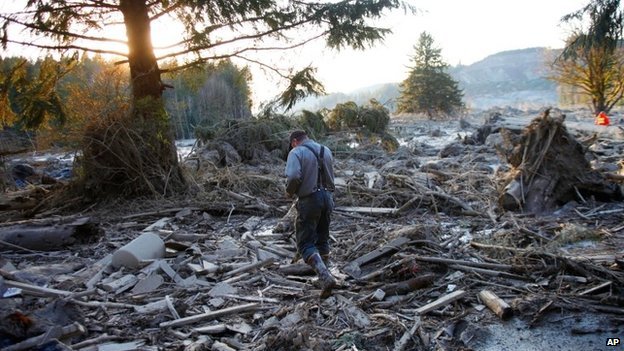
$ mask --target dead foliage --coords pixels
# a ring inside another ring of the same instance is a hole
[[[79,175],[78,181],[84,193],[91,197],[98,197],[141,195],[165,195],[173,191],[177,191],[183,188],[184,180],[178,168],[164,169],[162,165],[177,165],[177,155],[175,151],[175,145],[167,142],[167,138],[163,138],[154,116],[147,121],[137,117],[131,120],[124,111],[117,111],[98,119],[86,128],[84,135],[81,157],[77,159],[76,165]]]

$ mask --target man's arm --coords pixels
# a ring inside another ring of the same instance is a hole
[[[287,179],[286,184],[286,192],[289,197],[293,197],[296,195],[299,188],[302,182],[302,173],[301,162],[295,153],[291,151],[288,156],[286,165],[285,174]]]

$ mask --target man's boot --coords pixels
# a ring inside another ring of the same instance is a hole
[[[326,267],[329,269],[331,265],[330,258],[330,257],[329,253],[325,254],[320,254],[321,257]]]
[[[313,255],[308,258],[307,263],[314,269],[317,274],[322,285],[322,291],[320,295],[320,299],[324,299],[330,296],[332,291],[336,284],[335,280],[325,265],[321,257],[318,253],[314,253]]]

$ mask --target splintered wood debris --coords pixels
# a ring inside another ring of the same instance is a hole
[[[586,329],[582,323],[560,333],[584,332],[598,336],[621,328],[624,313],[623,286],[624,203],[602,202],[589,197],[570,202],[543,216],[505,211],[497,204],[500,174],[511,168],[501,164],[485,137],[482,142],[457,139],[462,151],[454,156],[438,157],[438,151],[417,143],[397,153],[393,167],[381,168],[391,159],[351,162],[356,155],[336,161],[336,173],[343,181],[336,194],[337,210],[334,214],[331,235],[332,252],[330,270],[339,282],[331,298],[319,300],[320,289],[313,271],[298,259],[292,234],[290,203],[279,194],[245,193],[239,188],[221,189],[205,194],[208,199],[167,205],[127,204],[117,209],[93,209],[99,215],[60,217],[0,223],[0,295],[0,347],[9,350],[39,349],[54,343],[58,349],[81,350],[426,350],[482,349],[488,343],[489,327],[503,320],[520,321],[533,328],[549,328],[553,311],[571,324],[575,315],[599,314],[603,329]],[[111,264],[115,252],[146,232],[157,234],[165,245],[162,256],[141,260],[137,268]],[[43,248],[37,243],[12,237],[16,226],[44,228],[63,245]],[[73,230],[88,224],[88,239]],[[280,181],[280,167],[272,166],[276,183]],[[406,165],[407,155],[424,163]],[[266,182],[267,169],[260,169]]]

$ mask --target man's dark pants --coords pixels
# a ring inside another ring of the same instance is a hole
[[[298,199],[297,208],[298,214],[295,226],[298,251],[306,263],[309,257],[317,252],[321,255],[325,255],[329,254],[329,228],[334,205],[332,192],[324,190],[319,190],[310,195]]]

